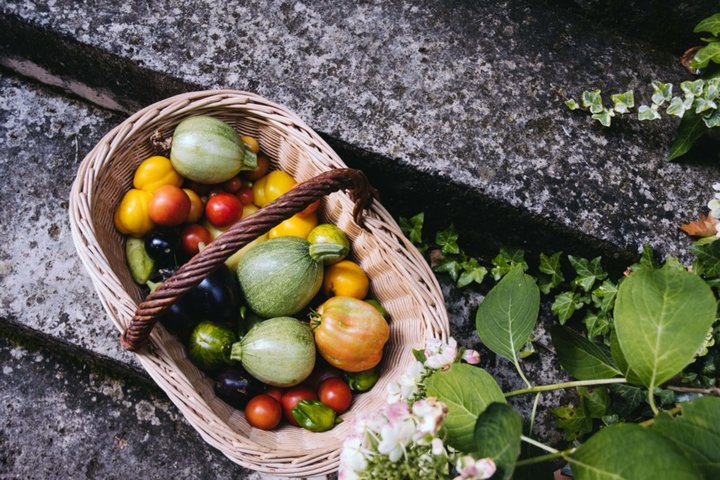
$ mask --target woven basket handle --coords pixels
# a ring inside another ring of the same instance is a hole
[[[349,189],[351,196],[355,202],[353,216],[358,224],[362,224],[362,210],[370,206],[375,192],[361,171],[348,168],[330,170],[298,185],[290,191],[252,215],[238,222],[180,268],[158,288],[152,292],[140,303],[130,324],[120,337],[120,344],[127,350],[136,351],[143,346],[159,316],[179,298],[198,284],[209,274],[219,267],[224,261],[238,250],[286,219],[299,212],[315,201],[333,192],[343,189]]]

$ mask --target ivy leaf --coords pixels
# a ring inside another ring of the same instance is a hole
[[[555,299],[551,307],[552,313],[556,315],[561,325],[564,325],[572,316],[576,311],[584,306],[583,298],[575,292],[570,291],[566,291],[555,296]]]
[[[575,110],[581,107],[579,105],[574,99],[570,99],[565,102],[566,106],[571,110]]]
[[[522,265],[524,270],[528,270],[528,266],[524,258],[524,250],[520,249],[514,250],[507,250],[503,248],[496,257],[493,258],[491,262],[494,266],[491,271],[494,279],[498,280],[508,273],[514,265]]]
[[[437,370],[425,380],[426,390],[429,396],[435,397],[446,404],[448,408],[448,415],[443,424],[442,428],[446,435],[446,443],[457,450],[469,452],[475,448],[474,437],[475,424],[478,417],[492,402],[506,403],[503,393],[493,377],[483,369],[466,364],[455,363],[447,370]]]
[[[611,118],[614,117],[614,111],[609,109],[603,109],[601,112],[595,113],[591,115],[592,119],[597,120],[602,126],[609,127],[611,124]]]
[[[622,375],[622,373],[615,364],[608,350],[590,341],[572,329],[557,325],[551,328],[551,337],[557,353],[560,364],[571,376],[580,380],[590,380],[610,378]]]
[[[644,269],[654,270],[660,267],[658,263],[655,259],[654,253],[651,247],[647,244],[644,244],[642,252],[639,261],[631,266],[631,271],[638,271]]]
[[[603,269],[601,265],[601,257],[597,257],[592,260],[588,260],[584,258],[568,255],[568,259],[578,275],[573,281],[573,285],[578,286],[586,292],[590,291],[596,281],[605,279],[608,275]]]
[[[600,286],[593,290],[592,295],[593,303],[603,312],[609,312],[613,308],[618,288],[616,284],[609,280],[605,280]]]
[[[425,352],[421,349],[412,349],[412,353],[414,358],[419,362],[424,363],[427,359]]]
[[[603,337],[610,333],[611,328],[611,324],[609,315],[605,313],[588,312],[583,319],[583,322],[588,332],[588,339],[592,340],[597,337]]]
[[[686,98],[693,98],[702,95],[705,83],[703,79],[699,79],[694,81],[685,81],[680,84],[680,87],[684,94]]]
[[[607,388],[601,387],[596,387],[591,390],[585,387],[577,387],[577,391],[585,405],[587,414],[592,418],[597,419],[603,418],[608,412],[611,402]]]
[[[452,223],[448,228],[437,232],[435,239],[435,243],[440,246],[443,254],[458,254],[460,251],[457,241],[459,236]]]
[[[434,272],[444,273],[448,273],[454,282],[458,282],[462,268],[461,263],[456,259],[452,257],[445,257],[439,264],[433,267]]]
[[[648,388],[653,389],[671,378],[691,362],[703,344],[708,330],[715,320],[716,300],[711,290],[699,276],[679,268],[673,263],[667,262],[662,268],[654,270],[643,270],[631,273],[620,285],[614,310],[614,323],[618,342],[629,367]]]
[[[720,241],[715,241],[708,243],[695,242],[690,247],[691,254],[695,255],[696,259],[693,265],[693,271],[698,275],[706,277],[720,277]]]
[[[654,93],[651,98],[653,106],[661,106],[665,102],[671,100],[672,96],[673,85],[670,83],[664,83],[654,80],[650,83]]]
[[[707,478],[720,478],[720,424],[717,420],[720,416],[720,398],[707,396],[696,399],[692,402],[679,404],[682,410],[682,414],[674,418],[664,413],[660,414],[651,428],[664,436],[676,445]]]
[[[543,253],[540,253],[539,267],[539,271],[547,275],[547,277],[543,276],[540,283],[540,290],[545,294],[549,294],[550,290],[561,284],[565,279],[561,269],[560,258],[563,252],[557,252],[549,257]]]
[[[703,122],[707,128],[714,128],[720,126],[720,110],[717,109],[708,116],[703,116]]]
[[[713,110],[717,109],[717,104],[712,100],[700,97],[695,100],[695,113],[700,114],[709,110]]]
[[[594,114],[602,112],[604,108],[602,102],[601,91],[598,89],[590,91],[585,91],[582,93],[581,100],[583,107],[590,109],[590,112]]]
[[[614,109],[616,112],[621,114],[628,113],[630,109],[634,107],[634,93],[632,89],[623,93],[611,95],[611,100],[614,105]]]
[[[716,14],[704,19],[698,23],[695,27],[693,31],[695,33],[708,33],[711,35],[716,36],[720,35],[720,13],[716,13]]]
[[[702,117],[696,114],[693,110],[689,110],[682,119],[678,127],[676,138],[670,149],[668,157],[668,161],[672,161],[686,154],[707,129]]]
[[[510,480],[521,449],[521,439],[523,423],[522,417],[511,407],[503,403],[492,403],[479,416],[475,424],[474,437],[475,449],[471,452],[475,458],[492,458],[497,468],[496,472],[492,477],[501,480]]]
[[[562,406],[549,409],[551,413],[555,416],[556,426],[560,429],[564,431],[565,436],[568,441],[572,441],[580,438],[592,431],[593,423],[586,410],[585,403],[581,401],[577,408],[572,405]]]
[[[429,247],[424,242],[422,236],[422,232],[424,221],[424,211],[408,219],[404,217],[399,217],[399,225],[401,230],[418,249],[423,252]]]
[[[686,103],[682,98],[678,97],[673,97],[666,111],[667,114],[676,116],[682,118],[686,112],[689,108]]]
[[[653,105],[651,108],[646,105],[641,105],[638,110],[638,120],[643,121],[653,120],[660,119],[661,117],[657,110],[657,106]]]
[[[637,408],[641,406],[646,399],[646,391],[642,388],[630,385],[620,384],[613,384],[608,386],[609,389],[613,396],[612,411],[624,418],[629,418]]]
[[[702,69],[707,67],[710,62],[716,63],[720,63],[720,43],[714,42],[707,45],[696,52],[690,63],[690,67],[696,69]]]
[[[457,287],[462,288],[474,282],[480,285],[489,271],[484,266],[480,266],[475,258],[471,258],[461,263],[462,271],[457,281]]]
[[[476,316],[476,327],[478,335],[484,344],[495,353],[511,361],[516,362],[517,353],[528,340],[535,326],[539,312],[540,296],[539,290],[533,278],[524,273],[522,266],[516,264],[505,277],[492,288],[479,307]]]
[[[666,438],[650,429],[635,424],[618,424],[604,428],[590,438],[566,459],[571,463],[574,480],[595,480],[604,479],[625,480],[648,479],[652,478],[680,480],[701,480],[703,477],[687,458]]]

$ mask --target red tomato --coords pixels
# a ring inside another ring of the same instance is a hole
[[[320,203],[319,199],[311,204],[303,210],[297,214],[298,216],[305,217],[310,215],[315,212],[316,212],[319,207]]]
[[[267,394],[261,394],[250,399],[245,408],[245,416],[249,424],[256,428],[266,430],[270,430],[274,428],[280,423],[282,416],[282,408],[279,401]]]
[[[240,177],[235,176],[228,180],[222,184],[222,188],[227,192],[231,193],[235,193],[239,191],[243,187],[245,183]]]
[[[248,205],[252,203],[254,199],[253,191],[252,188],[244,188],[239,190],[235,195],[239,198],[243,205]]]
[[[211,234],[206,228],[199,224],[189,224],[180,232],[180,243],[183,250],[189,255],[193,255],[199,252],[199,243],[202,243],[207,246],[212,240]]]
[[[162,226],[176,226],[181,224],[187,220],[191,206],[190,198],[183,190],[176,186],[172,185],[165,185],[155,190],[148,206],[148,214],[155,223]]]
[[[216,227],[223,227],[231,225],[241,218],[243,206],[239,199],[234,195],[226,192],[222,192],[210,197],[207,202],[205,209],[205,214],[209,222]]]
[[[265,393],[276,399],[276,400],[280,402],[283,394],[283,390],[281,388],[277,387],[268,387],[267,391]]]
[[[265,156],[260,153],[257,157],[257,167],[255,170],[242,172],[242,175],[245,179],[253,181],[257,180],[262,177],[268,172],[269,166],[269,159]]]
[[[294,387],[288,390],[282,395],[281,402],[283,410],[284,410],[286,419],[293,425],[298,426],[298,425],[291,413],[292,410],[300,400],[317,400],[317,395],[311,388],[302,386]]]
[[[321,383],[318,392],[319,400],[326,405],[333,409],[336,413],[341,414],[348,410],[352,402],[352,393],[347,383],[337,377],[333,377],[327,379]]]

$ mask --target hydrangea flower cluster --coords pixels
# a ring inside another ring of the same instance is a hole
[[[447,405],[434,398],[426,397],[422,381],[435,370],[448,368],[453,363],[461,359],[474,364],[479,363],[479,354],[472,349],[459,353],[456,340],[451,337],[447,343],[437,339],[430,339],[423,351],[415,352],[417,359],[397,382],[388,387],[388,402],[380,412],[360,414],[353,421],[351,435],[344,441],[340,459],[339,480],[377,479],[399,480],[412,479],[443,480],[448,478],[450,471],[449,465],[453,462],[458,473],[454,480],[477,480],[490,478],[495,473],[495,465],[491,459],[475,459],[467,455],[460,456],[444,444],[438,433],[447,413]]]
[[[710,210],[710,216],[716,219],[720,219],[720,183],[715,183],[711,186],[715,192],[714,194],[714,198],[708,202],[707,206]],[[717,231],[717,236],[720,236],[720,223],[716,223],[715,227]]]

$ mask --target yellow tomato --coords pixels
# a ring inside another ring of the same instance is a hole
[[[201,199],[196,192],[190,189],[184,188],[183,191],[187,194],[190,199],[191,203],[191,208],[186,221],[189,223],[195,223],[199,221],[202,217],[204,213],[204,205]]]
[[[148,191],[136,189],[130,189],[123,197],[114,214],[114,223],[116,227],[121,233],[131,235],[137,237],[141,237],[150,231],[154,228],[154,224],[148,213],[149,205],[153,195]]]
[[[258,141],[254,138],[250,136],[240,136],[240,139],[250,151],[256,154],[259,153],[260,149]]]
[[[133,179],[133,186],[137,189],[153,192],[163,185],[173,185],[178,187],[183,183],[183,178],[180,174],[176,172],[168,158],[161,156],[152,156],[143,161],[136,170]]]
[[[296,184],[295,180],[288,174],[280,170],[274,170],[258,180],[253,185],[253,203],[259,207],[263,207],[278,198],[292,189]]]
[[[269,231],[269,237],[274,238],[288,236],[293,236],[306,239],[312,230],[316,227],[318,222],[317,215],[313,213],[313,214],[305,216],[294,215],[294,216],[284,221]]]
[[[324,293],[329,297],[336,296],[342,296],[351,297],[363,300],[367,295],[369,287],[369,280],[367,276],[360,266],[356,263],[348,260],[344,260],[326,268],[324,275],[323,286]]]

